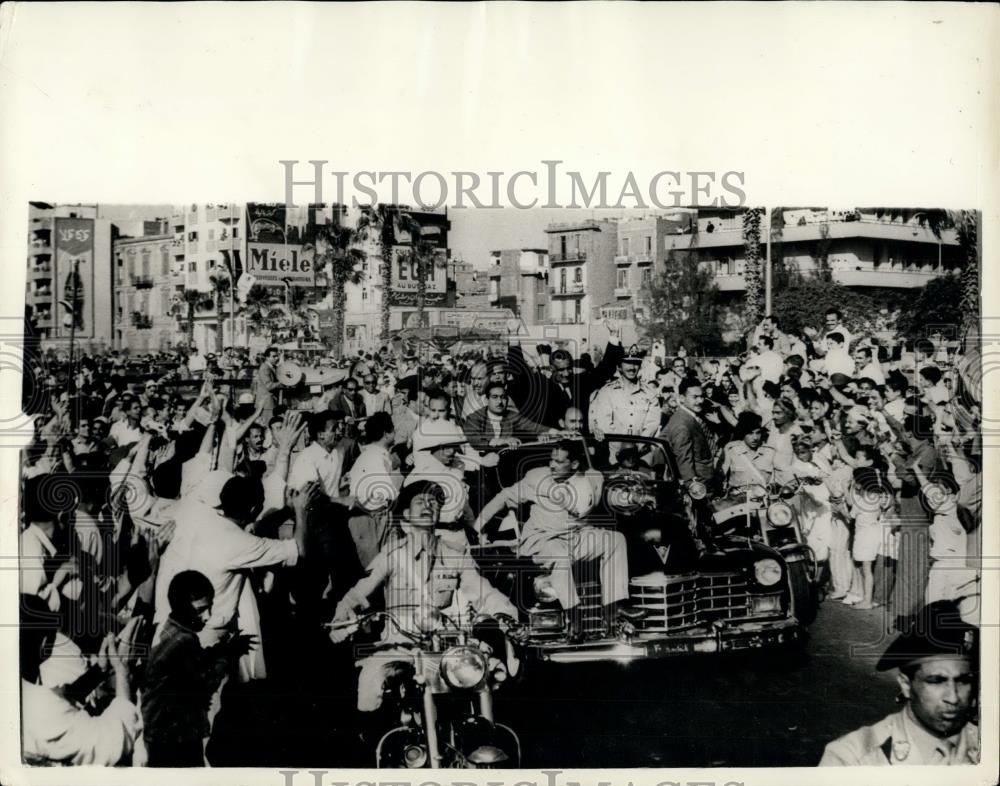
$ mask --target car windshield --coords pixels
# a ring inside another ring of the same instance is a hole
[[[634,472],[651,480],[673,481],[676,475],[673,459],[662,443],[656,440],[638,437],[610,437],[603,441],[586,438],[587,452],[591,467],[600,471],[607,477],[627,472]],[[538,467],[547,466],[555,442],[537,442],[523,445],[514,450],[502,451],[497,469],[500,486],[507,487],[514,485],[529,471]]]

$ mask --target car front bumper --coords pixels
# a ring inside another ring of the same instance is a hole
[[[603,661],[627,663],[636,660],[711,653],[726,653],[766,649],[796,642],[802,635],[801,625],[794,619],[700,627],[673,634],[639,635],[628,637],[591,640],[573,644],[560,640],[527,643],[527,655],[543,661],[562,663]]]

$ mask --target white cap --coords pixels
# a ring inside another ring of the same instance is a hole
[[[445,420],[432,421],[422,420],[413,434],[413,451],[432,450],[442,446],[463,444],[468,441],[467,437],[457,425]]]

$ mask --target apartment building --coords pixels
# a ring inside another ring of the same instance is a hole
[[[600,316],[601,308],[614,304],[617,279],[614,261],[618,250],[618,221],[588,219],[575,222],[554,223],[547,227],[549,272],[548,281],[549,306],[548,323],[559,325],[585,324]]]
[[[150,352],[165,351],[177,343],[177,320],[173,312],[177,289],[185,284],[183,274],[175,270],[172,258],[173,246],[173,235],[169,230],[169,220],[165,218],[161,224],[147,222],[142,237],[119,237],[114,244],[115,278],[115,322],[114,347],[135,352]]]
[[[548,253],[547,249],[525,248],[492,251],[489,269],[489,306],[508,309],[527,325],[543,324],[547,321],[549,304],[548,283]]]

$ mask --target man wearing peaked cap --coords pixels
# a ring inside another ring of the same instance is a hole
[[[660,424],[660,414],[659,403],[640,381],[639,372],[644,356],[634,344],[619,361],[619,376],[602,387],[592,401],[589,413],[589,425],[592,432],[601,440],[606,432],[650,437],[655,436]]]
[[[877,665],[879,671],[899,669],[898,680],[904,708],[871,726],[865,726],[827,744],[820,766],[867,765],[954,765],[979,763],[979,727],[974,721],[978,684],[978,628],[962,621],[955,601],[938,601],[924,607],[913,620],[913,624],[889,646]]]

